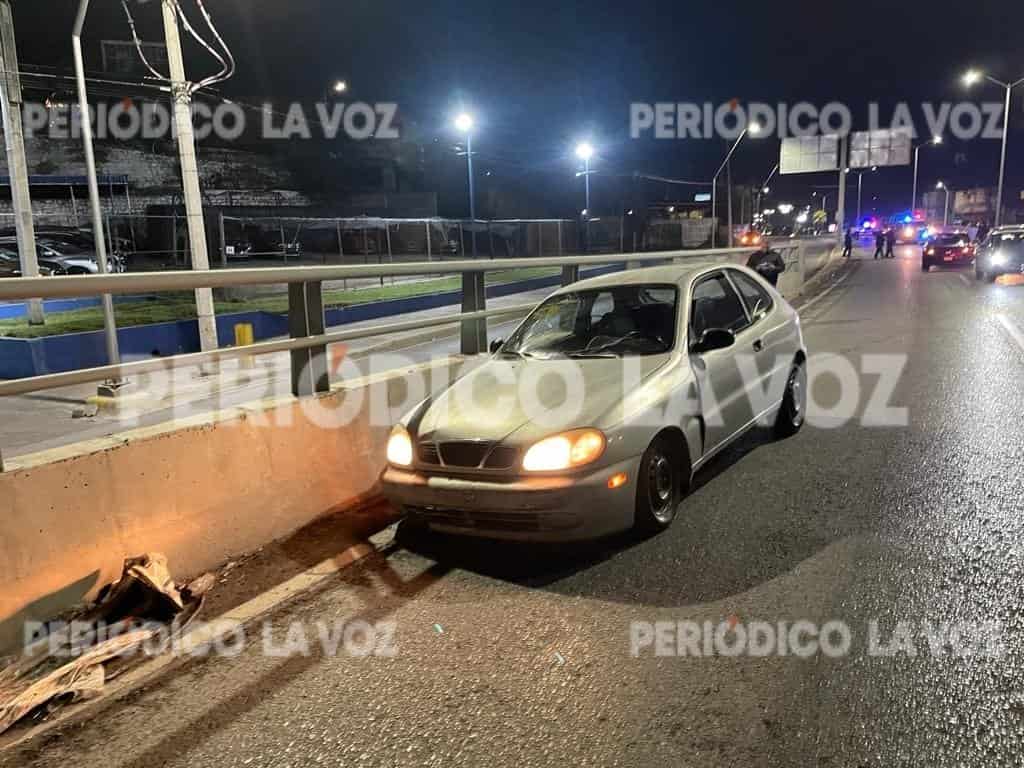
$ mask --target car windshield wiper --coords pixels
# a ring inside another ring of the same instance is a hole
[[[592,351],[588,351],[582,350],[582,351],[566,353],[566,357],[573,358],[594,358],[613,359],[620,356],[610,352]]]
[[[528,359],[537,357],[533,353],[524,351],[516,350],[509,350],[504,348],[499,351],[503,355],[518,357],[522,359]]]

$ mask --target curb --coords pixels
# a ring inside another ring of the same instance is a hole
[[[0,738],[0,754],[22,747],[55,731],[77,725],[95,717],[109,707],[157,680],[165,674],[187,664],[198,657],[191,653],[233,635],[238,627],[246,625],[283,606],[294,598],[316,588],[346,568],[368,557],[385,551],[393,545],[396,522],[336,555],[300,573],[218,617],[207,620],[178,639],[179,653],[154,657],[107,684],[97,697],[65,708],[51,719],[9,738]],[[374,506],[380,499],[363,503],[363,507]]]

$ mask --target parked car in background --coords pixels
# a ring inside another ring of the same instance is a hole
[[[253,247],[249,241],[245,240],[237,240],[225,244],[225,257],[228,259],[248,259],[252,255]]]
[[[39,235],[36,239],[38,261],[41,266],[45,266],[54,271],[63,270],[63,274],[73,275],[99,274],[99,265],[95,253],[90,250],[85,250],[68,242],[63,242]],[[108,254],[108,270],[113,273],[122,273],[126,271],[125,258],[119,254]],[[0,249],[17,252],[17,243],[16,238],[0,238]]]
[[[21,269],[20,256],[16,250],[12,250],[0,248],[0,278],[19,277],[23,276]],[[46,277],[56,274],[65,274],[64,269],[57,264],[48,262],[46,263],[39,263],[39,275]]]
[[[927,272],[934,266],[960,266],[973,262],[975,258],[975,248],[966,232],[955,231],[937,233],[931,236],[924,242],[922,250],[922,271]]]
[[[992,282],[1001,275],[1024,273],[1024,225],[997,227],[988,234],[978,250],[975,265],[975,275],[978,280]]]

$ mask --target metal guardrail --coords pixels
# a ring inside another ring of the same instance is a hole
[[[531,309],[532,304],[486,310],[484,276],[487,272],[521,268],[562,267],[562,286],[578,281],[580,267],[624,263],[628,265],[727,257],[752,253],[752,248],[715,249],[547,258],[488,259],[349,266],[318,266],[33,278],[15,278],[0,281],[0,301],[39,298],[62,298],[275,284],[289,284],[289,338],[252,345],[100,367],[0,382],[0,396],[10,396],[81,383],[98,382],[154,371],[196,366],[242,357],[287,351],[291,353],[292,392],[297,396],[328,392],[330,388],[326,346],[336,343],[413,330],[462,323],[461,353],[478,354],[487,349],[486,318]],[[383,324],[363,329],[326,333],[321,285],[326,281],[365,277],[421,275],[458,274],[462,276],[462,313],[444,317]],[[779,250],[788,251],[803,248],[803,242],[776,245]]]

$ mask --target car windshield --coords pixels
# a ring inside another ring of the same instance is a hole
[[[1013,232],[993,236],[989,245],[989,249],[1002,251],[1016,255],[1024,255],[1024,232]]]
[[[543,302],[528,318],[502,348],[502,354],[535,357],[614,357],[661,354],[671,350],[675,342],[678,292],[674,286],[638,284],[597,288],[556,295]]]
[[[68,256],[73,255],[81,255],[85,252],[74,244],[62,241],[52,241],[48,240],[42,242],[42,245],[61,254]]]

